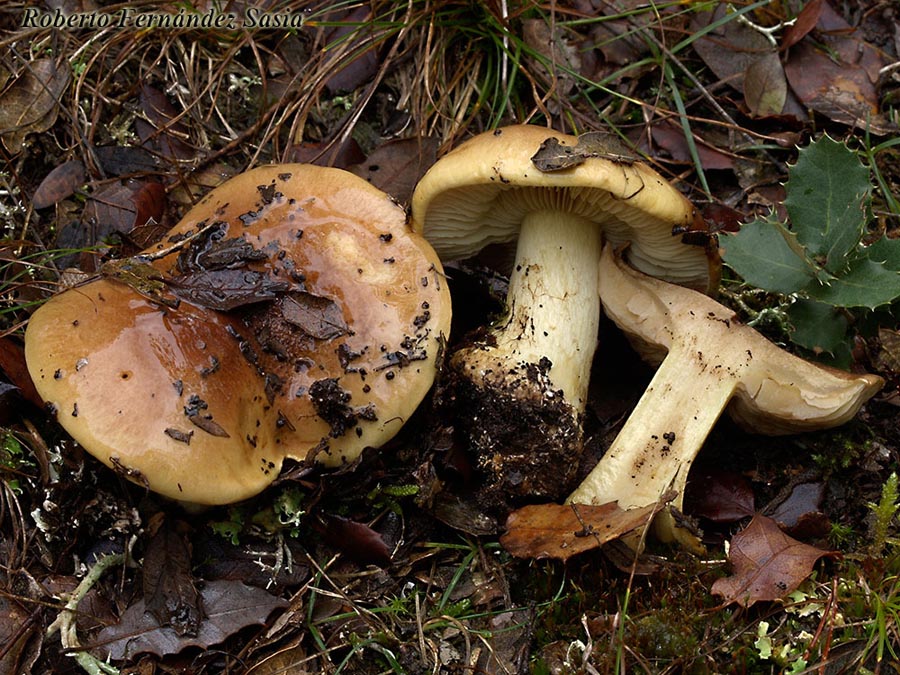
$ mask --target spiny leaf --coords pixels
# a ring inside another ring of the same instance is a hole
[[[847,255],[859,244],[865,224],[865,206],[870,194],[869,172],[857,155],[846,146],[825,135],[819,140],[800,150],[798,161],[790,170],[786,187],[787,197],[784,204],[790,218],[792,229],[811,257],[824,259],[823,267],[833,274],[839,276],[846,263]]]
[[[787,313],[792,329],[790,333],[791,342],[817,353],[827,352],[833,354],[845,340],[848,326],[847,318],[831,305],[807,299],[799,299],[789,307]]]
[[[900,295],[900,273],[890,270],[882,263],[873,261],[867,257],[853,259],[845,272],[840,276],[829,280],[827,284],[813,285],[806,289],[809,296],[822,302],[839,307],[864,307],[871,309],[890,303]]]
[[[893,271],[900,271],[900,239],[891,239],[883,236],[872,244],[864,249],[865,255],[871,260],[883,263],[886,268]]]
[[[793,234],[787,231],[780,223],[758,219],[742,226],[738,234],[722,235],[723,260],[750,284],[769,291],[787,294],[796,292],[804,288],[815,279],[816,270],[810,261],[806,260]]]

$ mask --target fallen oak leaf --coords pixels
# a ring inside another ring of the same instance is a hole
[[[794,591],[811,573],[816,562],[823,557],[839,557],[839,552],[820,549],[795,540],[782,532],[775,521],[765,516],[756,515],[747,527],[733,537],[728,558],[733,572],[732,576],[719,579],[714,582],[711,592],[724,598],[726,604],[736,603],[746,608],[757,602],[777,600]]]
[[[553,558],[565,561],[573,556],[598,547],[646,525],[663,505],[662,502],[627,511],[619,508],[616,502],[599,505],[573,504],[545,504],[525,506],[511,513],[507,518],[506,531],[500,538],[501,545],[516,558]]]

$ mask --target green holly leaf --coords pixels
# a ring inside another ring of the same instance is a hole
[[[883,263],[887,269],[895,271],[900,271],[900,239],[892,239],[882,236],[880,239],[864,249],[865,256],[874,261]]]
[[[841,276],[848,263],[847,255],[860,243],[866,220],[866,207],[870,194],[869,172],[857,155],[845,145],[825,135],[800,151],[797,163],[790,169],[786,189],[787,196],[784,203],[798,241],[807,251],[808,256],[817,260],[832,275]]]
[[[831,305],[807,299],[798,299],[787,310],[788,319],[791,325],[790,338],[792,342],[817,354],[824,353],[835,354],[845,342],[848,325],[847,317]]]
[[[816,278],[816,268],[805,256],[794,235],[786,229],[781,223],[757,219],[743,225],[736,234],[720,235],[723,260],[749,284],[773,292],[788,294],[800,291]]]
[[[839,307],[863,307],[871,309],[890,303],[900,295],[900,272],[889,269],[883,262],[873,260],[866,256],[851,259],[847,270],[839,277],[830,279],[825,283],[812,285],[806,289],[809,296],[822,302]]]

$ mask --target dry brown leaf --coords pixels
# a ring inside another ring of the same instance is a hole
[[[438,144],[437,139],[429,137],[390,140],[374,150],[365,161],[355,166],[351,166],[349,170],[392,196],[399,202],[405,204],[411,198],[414,187],[427,169],[435,162]]]
[[[824,550],[805,544],[790,537],[780,530],[775,520],[757,514],[746,528],[733,537],[729,554],[729,562],[732,568],[732,576],[719,579],[712,585],[711,593],[724,597],[726,604],[735,603],[748,608],[756,602],[777,600],[794,591],[812,571],[816,561],[823,557],[838,557],[838,552]]]
[[[874,359],[878,369],[887,373],[894,377],[900,374],[900,331],[879,327],[878,334],[878,341],[880,348]]]
[[[56,167],[45,177],[36,190],[32,198],[32,203],[35,209],[41,209],[52,205],[72,195],[76,190],[86,182],[86,173],[84,165],[80,160],[70,160]]]
[[[143,565],[143,592],[146,611],[152,614],[160,625],[171,626],[178,636],[196,636],[200,624],[204,617],[204,609],[191,572],[191,547],[186,535],[177,531],[167,518],[148,542]]]
[[[115,232],[126,234],[130,232],[137,226],[144,226],[150,219],[158,223],[162,220],[165,209],[165,192],[158,183],[135,180],[111,182],[95,191],[87,202],[81,220],[93,230],[83,245],[92,245]]]
[[[97,638],[94,653],[104,660],[107,656],[116,661],[132,658],[141,653],[151,653],[160,656],[175,654],[188,647],[207,649],[248,626],[264,623],[272,612],[287,605],[287,601],[259,588],[249,586],[237,581],[210,581],[200,590],[207,617],[200,623],[197,636],[180,636],[170,627],[160,627],[154,617],[147,611],[143,599],[130,606],[122,615],[119,624],[102,629]]]
[[[306,334],[316,339],[326,340],[350,333],[340,306],[332,299],[306,292],[299,291],[284,296],[279,303],[279,308],[284,319],[290,324],[299,328]]]
[[[7,378],[19,391],[22,396],[38,408],[43,408],[44,402],[37,393],[25,363],[24,350],[21,344],[8,337],[1,337],[0,342],[0,369]]]
[[[856,30],[841,17],[828,3],[824,2],[821,7],[816,33],[823,46],[819,48],[810,40],[802,40],[790,50],[789,57],[784,67],[791,88],[806,107],[836,122],[860,127],[879,135],[894,131],[896,127],[879,112],[878,77],[886,61],[884,55],[875,47],[859,37]]]
[[[500,544],[514,556],[524,558],[552,558],[564,560],[583,552],[597,548],[602,545],[647,524],[657,509],[656,504],[637,509],[621,510],[615,502],[601,505],[570,504],[566,505],[552,504],[531,505],[520,508],[509,515],[506,524],[506,533],[500,537]]]
[[[783,68],[777,54],[772,51],[761,56],[750,64],[744,72],[743,87],[745,101],[752,115],[759,117],[778,115],[783,111],[787,97],[787,82]]]
[[[792,24],[785,27],[785,29],[782,40],[781,48],[785,50],[802,40],[809,32],[813,30],[818,22],[822,12],[824,0],[809,0],[803,7]]]
[[[43,634],[38,623],[29,621],[30,612],[14,601],[6,597],[0,596],[0,646],[4,647],[0,653],[0,675],[17,675],[31,672],[31,668],[39,656],[42,645]]]
[[[748,480],[739,474],[725,471],[711,471],[692,474],[685,493],[686,510],[693,515],[720,523],[731,523],[756,514],[755,502],[752,488]]]
[[[674,161],[688,164],[692,162],[691,154],[682,129],[667,120],[653,126],[651,131],[654,142],[661,148],[667,151]],[[735,165],[734,159],[731,155],[709,146],[695,138],[697,152],[701,163],[704,169],[720,169],[725,170],[734,169]]]
[[[313,523],[314,528],[322,534],[324,540],[330,545],[339,550],[355,562],[362,565],[375,565],[381,567],[387,567],[391,561],[391,551],[380,534],[367,525],[334,515],[323,515],[320,520]]]
[[[135,127],[144,146],[166,158],[183,160],[193,158],[195,151],[188,143],[190,139],[187,127],[178,117],[178,111],[161,91],[145,84],[140,89],[140,106],[147,120],[136,119]]]
[[[0,138],[9,152],[15,154],[19,153],[23,148],[26,136],[31,133],[39,133],[47,130],[56,122],[59,98],[69,83],[71,75],[68,64],[64,61],[59,63],[51,58],[34,60],[27,64],[23,70],[0,94]]]

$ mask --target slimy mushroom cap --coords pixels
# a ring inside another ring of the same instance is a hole
[[[119,278],[96,280],[53,297],[33,315],[26,336],[26,360],[41,396],[57,410],[59,422],[93,455],[156,491],[180,500],[206,504],[229,503],[255,494],[276,477],[284,457],[315,460],[330,467],[355,460],[365,447],[379,447],[398,431],[430,388],[450,318],[449,297],[437,257],[422,237],[409,230],[403,210],[381,191],[347,172],[304,165],[278,165],[254,169],[225,182],[202,199],[162,241],[136,260],[158,274],[166,302]]]

